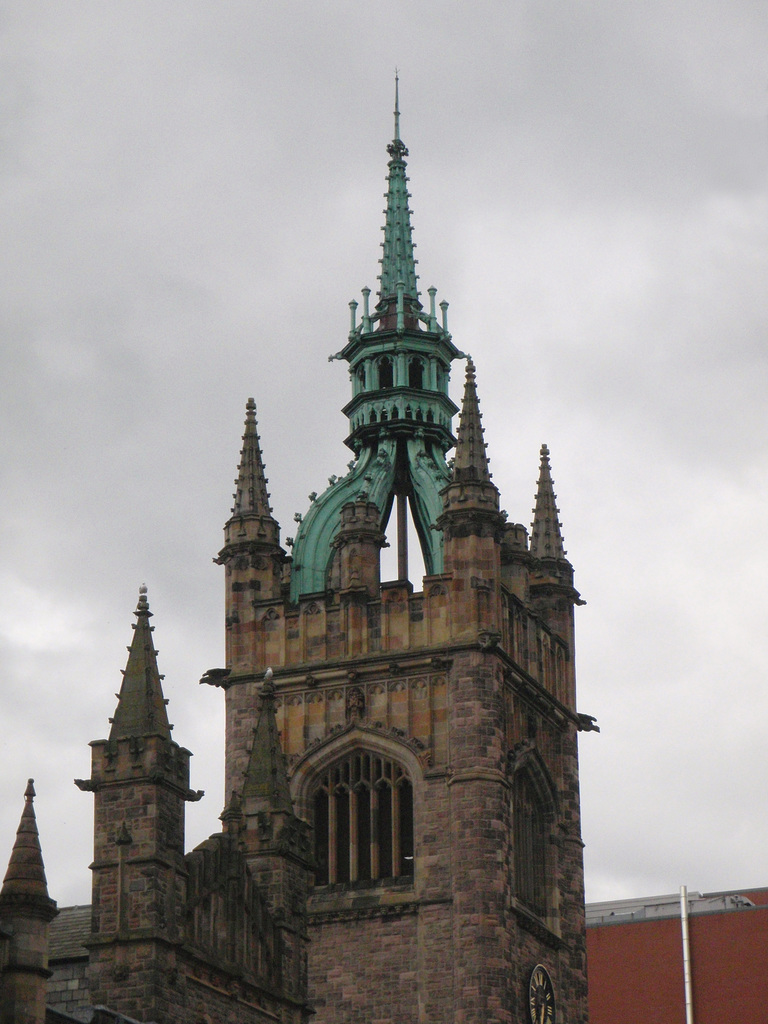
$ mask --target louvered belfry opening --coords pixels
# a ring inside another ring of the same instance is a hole
[[[327,768],[319,777],[313,800],[315,835],[316,885],[353,883],[412,876],[414,868],[413,851],[413,795],[411,782],[403,768],[394,761],[368,751],[357,751]]]

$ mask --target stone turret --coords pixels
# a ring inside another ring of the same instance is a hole
[[[380,550],[387,542],[380,526],[380,512],[377,505],[367,500],[366,492],[362,492],[355,501],[347,503],[341,510],[341,525],[334,544],[339,556],[339,590],[346,595],[356,592],[363,592],[370,598],[377,599],[379,595],[380,577]]]
[[[499,492],[491,479],[477,394],[474,363],[468,360],[465,383],[451,483],[442,490],[443,512],[436,524],[444,536],[445,571],[453,574],[453,587],[462,610],[460,620],[469,632],[483,630],[497,632],[500,627],[500,609],[498,599],[498,588],[501,576],[500,543],[504,526],[504,518],[499,509]]]
[[[232,513],[225,526],[225,544],[215,561],[226,566],[227,667],[236,667],[253,656],[254,602],[279,598],[285,552],[280,546],[280,526],[272,514],[256,419],[256,407],[253,398],[249,398],[246,407],[245,427]]]
[[[583,603],[573,584],[574,576],[573,568],[566,556],[550,465],[548,446],[543,444],[540,453],[540,466],[531,533],[530,553],[532,560],[530,583],[531,605],[553,631],[567,642],[570,652],[566,675],[566,695],[568,703],[573,706],[575,702],[574,639],[574,606]]]
[[[76,781],[80,788],[95,793],[92,933],[90,937],[89,987],[92,1003],[102,1003],[131,1016],[163,1020],[175,998],[167,979],[175,976],[176,947],[183,941],[186,870],[184,860],[185,802],[203,795],[189,790],[189,752],[172,740],[153,639],[146,588],[142,586],[136,611],[136,624],[109,738],[92,742],[92,778]]]
[[[48,968],[48,935],[50,922],[58,912],[55,901],[49,897],[33,803],[35,792],[31,778],[25,792],[25,802],[9,863],[0,894],[0,1024],[45,1024],[46,980],[50,975]]]

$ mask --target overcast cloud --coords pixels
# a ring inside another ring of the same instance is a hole
[[[581,740],[585,853],[589,899],[768,885],[766,618],[768,600],[766,415],[768,24],[764,0],[421,2],[19,1],[0,3],[0,94],[5,98],[0,156],[2,378],[0,489],[0,864],[9,854],[28,775],[36,777],[38,816],[51,893],[61,904],[89,901],[92,800],[70,781],[89,774],[89,741],[107,735],[140,583],[147,583],[175,738],[193,751],[192,784],[208,795],[188,810],[188,846],[216,830],[223,801],[223,697],[196,680],[223,660],[223,574],[210,560],[222,544],[247,397],[255,396],[274,507],[285,536],[296,532],[292,516],[348,462],[342,406],[350,395],[345,364],[326,362],[346,342],[349,300],[376,283],[395,65],[401,70],[402,133],[407,145],[421,288],[437,285],[457,347],[473,354],[493,472],[511,519],[529,524],[541,442],[549,443],[567,547],[586,600],[577,617],[579,707],[602,726]]]

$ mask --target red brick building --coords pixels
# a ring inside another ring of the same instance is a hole
[[[594,904],[587,908],[587,940],[589,971],[589,1004],[591,1024],[686,1024],[686,1003],[680,895],[676,894],[662,897]],[[690,959],[690,988],[694,1024],[720,1024],[728,1019],[766,1020],[768,1001],[768,889],[688,895],[688,924]]]
[[[184,853],[184,804],[199,797],[189,786],[189,753],[171,738],[144,593],[140,596],[133,644],[108,738],[92,742],[92,776],[77,783],[96,800],[92,906],[88,914],[70,907],[52,927],[49,1019],[88,1018],[89,1006],[160,1024],[282,1021],[324,1024],[503,1024],[587,1021],[586,952],[577,739],[595,723],[577,711],[574,659],[574,608],[580,601],[563,544],[547,447],[540,450],[532,531],[508,521],[489,471],[473,361],[455,347],[447,326],[447,303],[421,303],[414,260],[405,157],[396,104],[378,300],[351,303],[350,333],[335,358],[348,363],[353,395],[344,410],[349,420],[350,471],[311,499],[295,538],[283,547],[269,501],[253,400],[248,401],[234,504],[218,559],[226,579],[226,665],[202,677],[225,692],[227,796],[222,831],[191,853]],[[457,437],[452,434],[456,406],[448,393],[451,364],[467,360]],[[382,581],[380,555],[391,514],[398,562],[395,580]],[[418,538],[425,574],[409,579],[409,519]]]

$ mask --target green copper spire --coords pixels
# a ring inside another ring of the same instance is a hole
[[[418,305],[417,275],[409,207],[405,157],[409,155],[408,150],[400,137],[399,82],[396,76],[395,120],[393,141],[386,147],[390,156],[385,216],[383,251],[381,266],[378,310],[398,302],[398,285],[402,288],[403,297]]]
[[[152,614],[149,609],[146,586],[141,586],[136,613],[137,621],[134,627],[134,634],[115,713],[111,721],[110,740],[156,735],[169,739],[171,735],[156,657],[149,620]]]
[[[343,409],[351,429],[346,441],[357,457],[346,476],[331,478],[331,486],[317,498],[301,519],[293,550],[291,597],[294,601],[304,594],[322,592],[333,584],[334,541],[341,525],[341,511],[348,502],[363,500],[379,508],[381,530],[385,529],[394,505],[397,509],[399,579],[407,562],[407,510],[412,514],[427,575],[443,571],[443,538],[441,532],[432,528],[442,511],[441,491],[451,480],[444,454],[456,443],[452,433],[452,419],[458,410],[448,392],[451,361],[464,355],[454,346],[447,325],[447,302],[440,302],[441,319],[437,317],[436,288],[429,288],[429,310],[423,310],[418,296],[405,161],[408,151],[400,136],[399,80],[396,76],[394,138],[388,146],[388,188],[379,299],[374,310],[370,310],[370,288],[363,288],[362,318],[358,319],[358,302],[350,302],[351,322],[346,346],[332,357],[349,362],[353,398]]]

